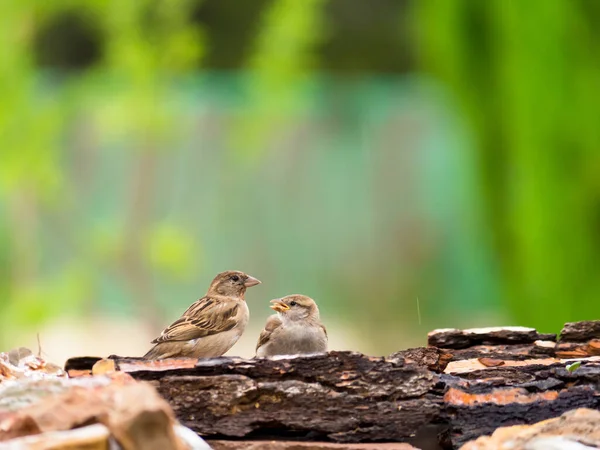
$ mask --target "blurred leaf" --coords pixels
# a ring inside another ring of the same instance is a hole
[[[168,105],[171,93],[169,86],[175,76],[198,64],[203,55],[205,46],[202,30],[191,22],[191,10],[197,3],[191,0],[176,1],[166,0],[153,1],[149,0],[106,0],[95,5],[95,14],[99,16],[107,37],[106,48],[106,66],[102,68],[115,77],[120,89],[106,91],[94,99],[96,105],[96,119],[100,128],[107,131],[109,138],[133,139],[139,142],[141,150],[169,149],[170,145],[160,145],[173,137],[170,132],[176,119]]]
[[[567,364],[566,367],[565,367],[568,372],[571,373],[575,372],[581,365],[581,361],[577,361],[570,364]]]
[[[475,133],[477,181],[485,200],[483,204],[486,225],[499,260],[503,279],[501,296],[518,324],[553,330],[564,322],[596,318],[598,309],[600,249],[598,230],[600,143],[600,129],[591,123],[600,113],[600,35],[594,31],[599,12],[590,10],[591,2],[530,0],[526,2],[463,0],[423,0],[413,4],[420,41],[422,67],[435,76],[452,95]],[[567,300],[573,296],[577,292],[577,302]]]
[[[193,235],[181,227],[174,224],[166,223],[155,225],[147,234],[145,240],[145,248],[146,256],[153,269],[167,277],[181,281],[190,280],[197,270],[198,262],[202,255]]]
[[[70,315],[76,316],[81,313],[80,307],[87,301],[91,294],[91,278],[87,273],[86,269],[79,266],[63,267],[59,275],[37,280],[34,284],[27,286],[17,286],[11,294],[11,302],[4,311],[1,321],[3,327],[36,327],[53,317]]]
[[[95,259],[105,262],[114,262],[120,257],[125,247],[124,238],[125,238],[123,225],[119,223],[109,223],[103,223],[95,227],[89,240],[89,244]]]
[[[266,147],[266,138],[275,130],[283,128],[286,123],[286,116],[292,110],[298,111],[298,104],[307,98],[305,90],[308,76],[314,68],[315,48],[322,38],[324,30],[324,7],[327,0],[274,0],[264,14],[262,25],[248,63],[251,75],[248,80],[247,91],[249,108],[235,125],[235,132],[232,136],[234,148],[238,149],[238,153],[247,156],[260,155]]]

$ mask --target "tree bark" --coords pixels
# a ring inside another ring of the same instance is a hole
[[[514,424],[529,424],[560,415],[569,410],[582,407],[600,409],[600,356],[596,356],[598,335],[588,322],[575,331],[576,342],[568,342],[563,334],[557,345],[554,335],[543,335],[529,329],[443,330],[430,333],[438,344],[449,348],[430,347],[404,350],[385,358],[345,352],[272,359],[253,359],[227,358],[150,361],[112,356],[117,369],[129,373],[136,379],[150,381],[170,404],[181,422],[203,436],[215,439],[290,439],[354,443],[393,441],[406,442],[426,429],[443,431],[433,440],[445,448],[458,448],[467,441],[492,432],[498,427]],[[72,375],[86,373],[98,358],[76,358],[68,361],[66,369]],[[569,366],[570,360],[559,358],[565,348],[576,345],[581,366]]]

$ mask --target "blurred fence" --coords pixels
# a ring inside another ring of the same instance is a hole
[[[258,114],[248,100],[249,76],[215,73],[174,81],[165,88],[163,100],[152,105],[167,117],[163,130],[134,131],[123,126],[133,122],[128,115],[145,114],[145,110],[116,108],[125,87],[115,79],[95,79],[93,87],[73,93],[65,85],[46,88],[41,94],[74,105],[60,122],[55,186],[10,196],[5,211],[8,227],[4,232],[5,244],[14,249],[9,265],[9,293],[1,304],[6,327],[31,326],[56,315],[125,314],[144,318],[158,330],[165,321],[201,295],[215,272],[235,267],[263,279],[258,318],[263,321],[268,299],[296,291],[317,298],[325,316],[341,322],[379,351],[392,350],[400,345],[394,339],[410,339],[411,331],[430,326],[469,322],[460,316],[466,311],[495,309],[494,276],[477,217],[477,194],[467,140],[449,112],[438,89],[423,80],[388,78],[348,81],[326,78],[310,78],[294,92],[296,101],[278,113]],[[266,120],[270,132],[245,145],[246,130],[261,129]]]

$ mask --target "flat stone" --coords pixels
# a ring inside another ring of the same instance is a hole
[[[110,434],[108,428],[100,424],[96,424],[67,431],[57,431],[49,432],[13,439],[0,444],[0,450],[87,450],[108,450]]]
[[[566,323],[560,333],[560,341],[572,341],[577,342],[586,341],[590,339],[596,339],[600,338],[600,320],[593,321],[583,321]]]
[[[564,413],[559,417],[542,421],[529,426],[521,425],[499,428],[490,436],[482,436],[463,445],[459,450],[494,450],[508,448],[512,450],[551,450],[555,449],[568,450],[582,450],[600,447],[600,411],[585,408],[581,408]]]
[[[484,369],[493,369],[502,370],[508,367],[522,367],[534,365],[542,365],[547,366],[559,363],[561,362],[557,359],[553,358],[546,358],[542,359],[531,359],[522,361],[516,360],[505,360],[504,364],[493,367],[486,366],[478,359],[469,359],[450,362],[444,371],[444,373],[451,374],[462,374]]]
[[[287,441],[248,441],[208,440],[207,443],[211,446],[213,450],[419,450],[414,447],[405,443],[381,443],[359,444],[341,444],[325,442],[309,442]]]
[[[173,427],[175,421],[172,409],[149,383],[135,382],[129,375],[122,373],[115,373],[110,375],[73,379],[57,379],[8,381],[0,384],[0,399],[4,402],[8,398],[15,400],[8,403],[4,409],[0,404],[0,441],[5,441],[30,435],[74,429],[84,424],[100,423],[106,426],[124,450],[177,450],[181,448]]]
[[[6,352],[0,352],[0,383],[7,380],[26,379],[42,379],[66,377],[65,371],[61,368],[44,360],[40,357],[33,354],[31,350],[24,347],[20,347]]]
[[[546,438],[538,438],[528,442],[525,446],[525,450],[594,450],[599,447],[591,447],[570,439],[563,437],[548,437]]]
[[[554,341],[557,335],[538,333],[535,328],[509,326],[504,327],[473,328],[461,330],[459,329],[437,329],[428,333],[428,345],[440,348],[451,349],[462,349],[477,345],[517,344],[532,343],[538,340],[545,340]]]

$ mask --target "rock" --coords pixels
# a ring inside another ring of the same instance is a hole
[[[322,442],[277,441],[239,441],[213,440],[208,442],[214,450],[419,450],[414,447],[405,443],[384,443],[362,444],[342,444]]]
[[[543,421],[530,426],[516,426],[499,428],[489,436],[483,436],[462,446],[460,450],[499,450],[503,449],[520,450],[579,450],[600,448],[600,411],[582,408],[576,410],[568,411],[559,417]]]
[[[441,418],[449,424],[448,438],[455,448],[479,436],[490,434],[501,424],[506,425],[529,424],[554,417],[573,409],[580,408],[600,409],[600,397],[598,389],[600,378],[600,364],[595,360],[586,362],[573,372],[567,371],[563,362],[509,366],[509,363],[524,363],[519,361],[513,361],[501,366],[460,372],[441,376],[438,388],[444,391],[444,401]]]
[[[55,431],[18,438],[4,443],[0,443],[0,450],[108,450],[110,434],[109,429],[100,424],[96,424],[66,431]]]
[[[194,432],[188,428],[183,426],[177,423],[174,428],[175,433],[182,444],[184,450],[211,450],[211,446]]]
[[[591,447],[570,439],[562,437],[550,437],[546,438],[536,438],[524,445],[525,450],[591,450],[598,449],[598,447]]]
[[[504,360],[525,360],[555,356],[555,351],[556,343],[551,341],[545,341],[537,340],[532,343],[520,344],[473,345],[468,348],[444,350],[451,353],[452,357],[451,361],[456,361],[468,359],[476,359],[482,357]]]
[[[34,355],[32,351],[24,347],[22,347],[6,352],[0,353],[0,383],[9,380],[22,379],[26,378],[31,379],[58,378],[67,376],[65,371],[58,366],[47,362],[40,357]]]
[[[518,327],[492,327],[488,328],[477,328],[461,330],[457,329],[438,329],[428,333],[428,345],[440,348],[449,349],[460,349],[478,345],[518,344],[531,343],[537,340],[548,340],[552,341],[556,339],[556,335],[552,334],[540,334],[534,328]]]
[[[99,416],[99,420],[108,425],[111,432],[124,450],[176,450],[180,447],[173,428],[175,422],[173,413],[167,402],[162,399],[153,387],[146,383],[136,383],[129,386],[114,390],[107,390],[103,396],[106,407],[111,409],[105,412],[103,416]]]
[[[101,359],[95,363],[92,367],[92,375],[101,375],[114,372],[116,371],[115,363],[114,360],[106,359]]]
[[[587,341],[591,339],[600,339],[600,320],[595,321],[585,321],[566,323],[560,333],[560,342],[578,342]]]
[[[74,380],[64,378],[34,379],[14,380],[6,381],[0,384],[0,416],[1,414],[19,410],[25,407],[33,405],[55,395],[61,394],[76,386],[92,390],[102,388],[112,383],[116,383],[125,384],[134,382],[133,378],[129,375],[124,373],[116,373],[110,376],[97,377]]]
[[[123,450],[122,446],[116,443],[111,435],[109,430],[106,426],[99,424],[95,424],[71,430],[48,432],[14,439],[8,442],[0,443],[0,450],[113,450]],[[181,443],[180,450],[212,450],[209,445],[192,431],[180,425],[177,425],[173,428]],[[140,450],[143,450],[148,447],[136,447]]]
[[[7,398],[26,396],[18,407],[13,403],[9,403],[11,409],[0,410],[0,442],[27,435],[58,431],[64,431],[79,427],[84,424],[100,423],[106,426],[124,450],[150,449],[148,450],[177,450],[181,448],[181,444],[174,431],[175,419],[171,408],[149,383],[135,382],[128,374],[118,373],[111,376],[100,376],[71,380],[39,380],[15,382],[12,386],[0,386],[9,397],[1,397],[3,401]]]
[[[568,358],[577,358],[593,356],[600,356],[600,339],[591,339],[586,342],[562,342],[557,345],[555,351],[556,357],[565,359]]]

